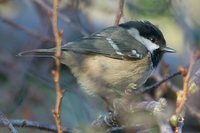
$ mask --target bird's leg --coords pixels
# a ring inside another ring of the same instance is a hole
[[[163,112],[166,108],[167,106],[167,102],[165,98],[161,98],[157,101],[153,101],[155,100],[149,101],[142,101],[138,103],[134,106],[133,110],[137,111],[138,110],[143,110],[148,111],[152,113],[156,116],[158,116],[163,113]]]
[[[98,127],[102,128],[103,127],[107,129],[109,128],[122,126],[123,125],[127,125],[128,123],[127,124],[128,119],[131,119],[131,115],[139,113],[144,111],[144,112],[148,111],[150,114],[154,114],[157,118],[161,118],[162,114],[163,116],[163,111],[166,107],[166,100],[164,99],[163,98],[158,101],[145,101],[141,99],[142,95],[138,96],[138,94],[134,95],[133,89],[129,88],[125,90],[123,95],[120,97],[111,96],[103,98],[106,103],[109,110],[109,111],[107,114],[103,115],[101,115],[92,123],[93,127],[98,128]]]
[[[114,115],[114,113],[110,112],[104,115],[100,115],[96,120],[92,122],[92,127],[96,129],[107,128],[105,127],[109,128],[114,127],[118,127],[119,126],[115,118],[116,118]]]
[[[127,87],[129,88],[125,89],[124,94],[122,97],[113,99],[112,105],[113,109],[112,113],[115,114],[112,116],[120,117],[118,118],[123,117],[124,113],[126,116],[126,114],[138,111],[148,111],[156,116],[162,115],[167,106],[167,101],[163,98],[161,98],[157,101],[153,100],[149,101],[144,101],[146,100],[142,99],[142,94],[140,95],[134,93],[135,90],[133,88]],[[134,87],[136,87],[135,84]],[[115,118],[116,120],[118,119],[116,118]]]
[[[119,125],[119,121],[117,120],[121,119],[119,117],[121,114],[122,113],[127,111],[127,108],[125,107],[128,107],[129,101],[129,97],[124,97],[124,94],[120,96],[118,94],[117,96],[115,95],[109,94],[111,95],[101,96],[102,98],[105,102],[107,107],[108,113],[105,115],[98,116],[100,117],[92,123],[96,125],[102,124],[101,125],[105,126],[105,125],[109,127],[115,127]]]

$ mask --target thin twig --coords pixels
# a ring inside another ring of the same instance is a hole
[[[180,89],[174,84],[169,80],[165,82],[163,82],[167,84],[163,87],[167,87],[175,93],[177,93]],[[163,80],[163,76],[160,74],[155,74],[157,75],[153,78],[156,78],[156,81],[162,81]],[[173,74],[172,73],[172,75],[173,75]],[[177,74],[177,76],[178,76],[178,75]],[[162,85],[162,84],[161,83],[161,85]],[[158,85],[158,87],[159,87],[159,86]]]
[[[115,25],[118,25],[122,16],[123,16],[123,12],[124,0],[119,0],[118,7],[115,20]]]
[[[0,20],[5,23],[13,27],[14,28],[18,29],[19,30],[23,31],[29,35],[42,40],[43,41],[47,41],[54,42],[54,40],[49,37],[43,35],[28,28],[16,23],[16,22],[13,21],[8,18],[5,17],[0,15]]]
[[[142,88],[138,91],[142,92],[146,92],[145,91],[153,89],[158,87],[168,80],[169,80],[179,75],[181,75],[181,72],[179,71],[177,72],[176,72],[170,75],[159,82],[156,83],[150,86],[143,88]]]
[[[190,58],[192,58],[188,69],[181,67],[180,70],[183,76],[183,90],[178,92],[177,93],[176,109],[176,115],[177,119],[178,119],[182,118],[183,120],[183,116],[181,116],[181,112],[182,112],[189,97],[189,82],[191,77],[192,71],[197,60],[200,59],[200,52],[198,51],[195,55]],[[180,133],[182,129],[178,126],[177,126],[175,131],[176,133]]]
[[[183,76],[183,91],[181,91],[183,95],[181,95],[181,97],[180,101],[177,101],[176,115],[179,116],[180,116],[180,114],[184,106],[187,99],[188,99],[189,89],[189,81],[191,76],[192,70],[194,66],[195,62],[196,64],[196,59],[192,58],[191,62],[189,66],[188,70],[185,68],[181,67],[180,70]],[[177,93],[180,93],[176,95],[178,95],[181,93],[179,92]]]
[[[11,124],[15,127],[24,128],[29,128],[41,130],[45,131],[54,132],[56,133],[57,131],[57,129],[55,125],[50,124],[41,122],[26,120],[9,120]],[[63,128],[63,133],[71,133],[76,130],[78,129],[71,130],[73,129],[67,128]],[[1,120],[0,122],[0,127],[4,127],[5,126],[3,122]]]
[[[60,62],[61,56],[61,50],[62,32],[59,30],[58,25],[58,19],[57,14],[58,16],[59,2],[61,1],[57,0],[54,0],[53,6],[52,23],[53,28],[54,32],[54,34],[56,42],[56,49],[55,56],[56,70],[54,71],[52,71],[54,78],[55,85],[56,89],[56,101],[55,110],[54,108],[53,113],[55,120],[58,131],[58,133],[63,133],[61,117],[61,109],[63,94],[63,90],[61,89],[60,82],[60,72],[61,60]]]
[[[4,126],[9,128],[7,129],[9,129],[11,133],[18,133],[18,132],[14,127],[12,124],[5,116],[1,111],[0,114],[0,123]]]

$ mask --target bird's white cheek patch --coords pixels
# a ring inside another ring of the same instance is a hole
[[[157,44],[153,43],[149,40],[141,36],[140,35],[137,29],[133,28],[132,28],[128,30],[128,33],[138,41],[142,44],[145,45],[145,46],[151,53],[155,50],[159,48],[159,46]]]

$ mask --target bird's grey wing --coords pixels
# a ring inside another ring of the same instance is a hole
[[[91,36],[83,38],[79,41],[71,42],[66,44],[62,46],[62,50],[71,51],[84,54],[99,54],[110,57],[110,58],[123,59],[136,60],[141,59],[146,56],[148,52],[146,48],[138,41],[130,35],[127,32],[127,31],[117,26],[113,26],[113,27],[108,28],[98,33],[92,34]]]

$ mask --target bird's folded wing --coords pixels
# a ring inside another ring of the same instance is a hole
[[[115,26],[108,28],[98,33],[95,33],[88,37],[83,38],[79,41],[70,42],[62,46],[62,51],[72,51],[76,53],[87,54],[98,54],[112,58],[121,59],[134,60],[138,60],[144,58],[148,53],[148,52],[145,46],[143,45],[133,37],[124,29],[118,26]],[[29,55],[33,56],[44,57],[54,56],[55,52],[55,48],[51,48],[53,49],[38,49],[29,51],[25,51],[18,54],[18,56],[25,56]]]
[[[91,36],[87,37],[84,38],[79,41],[71,42],[66,44],[62,46],[62,50],[71,51],[80,53],[85,54],[99,54],[113,58],[119,59],[123,59],[136,60],[141,59],[146,56],[148,52],[144,45],[143,45],[130,35],[127,32],[127,31],[119,27],[115,26],[106,29],[99,33],[92,34]]]

